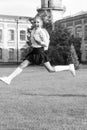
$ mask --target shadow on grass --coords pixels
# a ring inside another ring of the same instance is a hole
[[[41,96],[54,97],[87,97],[87,95],[77,94],[43,94],[31,93],[24,93],[22,92],[19,94],[23,95],[36,96]]]

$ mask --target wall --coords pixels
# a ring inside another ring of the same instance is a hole
[[[24,48],[27,48],[26,39],[27,41],[27,29],[29,26],[29,21],[28,23],[27,19],[21,18],[22,19],[18,19],[18,17],[10,17],[9,19],[9,16],[3,17],[4,16],[0,16],[0,63],[4,63],[2,62],[6,63],[10,62],[11,63],[17,62],[21,62],[22,56],[21,58],[22,54],[20,53],[22,53]],[[21,40],[20,37],[20,31],[21,33]],[[21,50],[22,48],[22,52]]]
[[[74,35],[76,37],[80,37],[82,39],[81,50],[82,55],[81,56],[82,62],[87,62],[87,13],[82,14],[84,15],[79,15],[72,17],[70,17],[62,19],[59,21],[57,22],[61,22],[65,27],[68,27],[66,28],[70,31],[71,35]]]

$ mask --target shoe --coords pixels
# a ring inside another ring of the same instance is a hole
[[[70,64],[69,67],[69,69],[73,76],[75,77],[76,74],[74,64]]]
[[[0,80],[9,85],[10,85],[11,81],[8,77],[0,77]]]

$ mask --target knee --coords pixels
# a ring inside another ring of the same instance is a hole
[[[48,72],[53,73],[55,72],[55,69],[54,68],[50,69],[48,67],[47,71],[48,69]]]
[[[27,61],[23,61],[20,65],[21,70],[22,69],[28,66],[29,62],[26,60]]]

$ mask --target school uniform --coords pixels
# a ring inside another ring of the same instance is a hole
[[[44,63],[49,61],[48,55],[48,51],[49,43],[50,41],[48,32],[44,29],[42,28],[38,28],[37,30],[33,29],[31,33],[31,38],[30,38],[32,46],[31,44],[31,49],[32,47],[31,51],[27,54],[28,55],[24,58],[30,61],[31,63],[38,64]],[[45,44],[45,47],[43,47],[39,44],[36,42],[39,41],[42,45]]]

